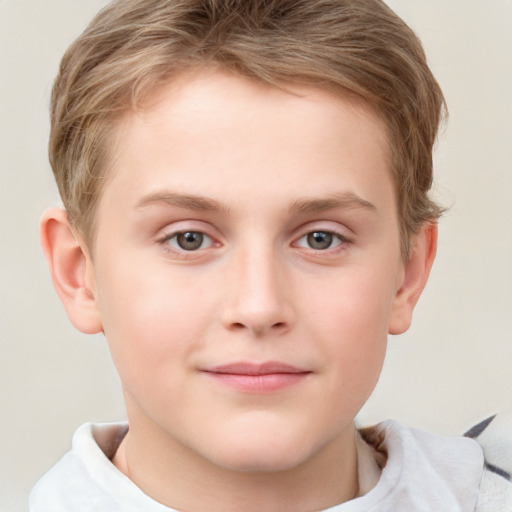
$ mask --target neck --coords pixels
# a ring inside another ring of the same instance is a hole
[[[172,438],[166,433],[155,427],[139,421],[130,421],[130,429],[113,459],[113,464],[149,496],[166,506],[180,510],[219,512],[246,511],[304,511],[324,509],[354,498],[358,494],[357,457],[354,426],[352,425],[333,440],[314,453],[306,460],[290,468],[274,471],[235,471],[208,460]]]

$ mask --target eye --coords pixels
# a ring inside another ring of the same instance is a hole
[[[196,231],[185,231],[176,233],[175,233],[166,237],[162,242],[169,244],[170,246],[179,251],[185,251],[189,252],[207,248],[212,246],[213,242],[211,238],[202,232]]]
[[[297,242],[297,246],[316,250],[324,250],[336,248],[347,240],[341,235],[332,232],[319,230],[317,231],[313,231],[301,237]]]

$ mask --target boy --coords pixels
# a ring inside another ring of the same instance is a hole
[[[122,382],[129,425],[85,425],[76,432],[72,450],[38,484],[31,495],[31,510],[244,511],[476,510],[484,465],[481,447],[470,439],[446,439],[389,422],[357,432],[353,420],[376,384],[384,357],[387,335],[406,331],[436,254],[436,221],[442,211],[427,197],[432,181],[432,150],[444,105],[442,94],[428,67],[420,44],[408,27],[380,1],[322,0],[117,0],[102,11],[65,55],[52,95],[51,162],[66,210],[51,209],[42,217],[41,239],[57,291],[74,326],[86,333],[104,332]]]

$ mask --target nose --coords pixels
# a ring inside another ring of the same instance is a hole
[[[294,322],[295,316],[292,304],[292,290],[282,262],[270,249],[266,251],[247,251],[237,256],[230,266],[228,281],[225,285],[227,289],[227,299],[224,307],[222,321],[225,328],[232,331],[246,331],[257,337],[268,335],[277,335],[288,331]]]

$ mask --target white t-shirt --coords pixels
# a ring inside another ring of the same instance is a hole
[[[345,503],[329,508],[327,512],[474,512],[478,498],[478,493],[484,467],[483,451],[475,440],[464,438],[447,438],[420,430],[406,427],[392,420],[387,420],[363,433],[364,438],[377,445],[372,447],[359,438],[358,445],[359,483],[364,495]],[[73,438],[72,448],[37,484],[31,493],[29,512],[173,512],[173,510],[157,502],[145,494],[110,462],[127,430],[127,424],[107,424],[99,425],[85,424],[78,429]],[[382,471],[375,461],[387,457]]]

